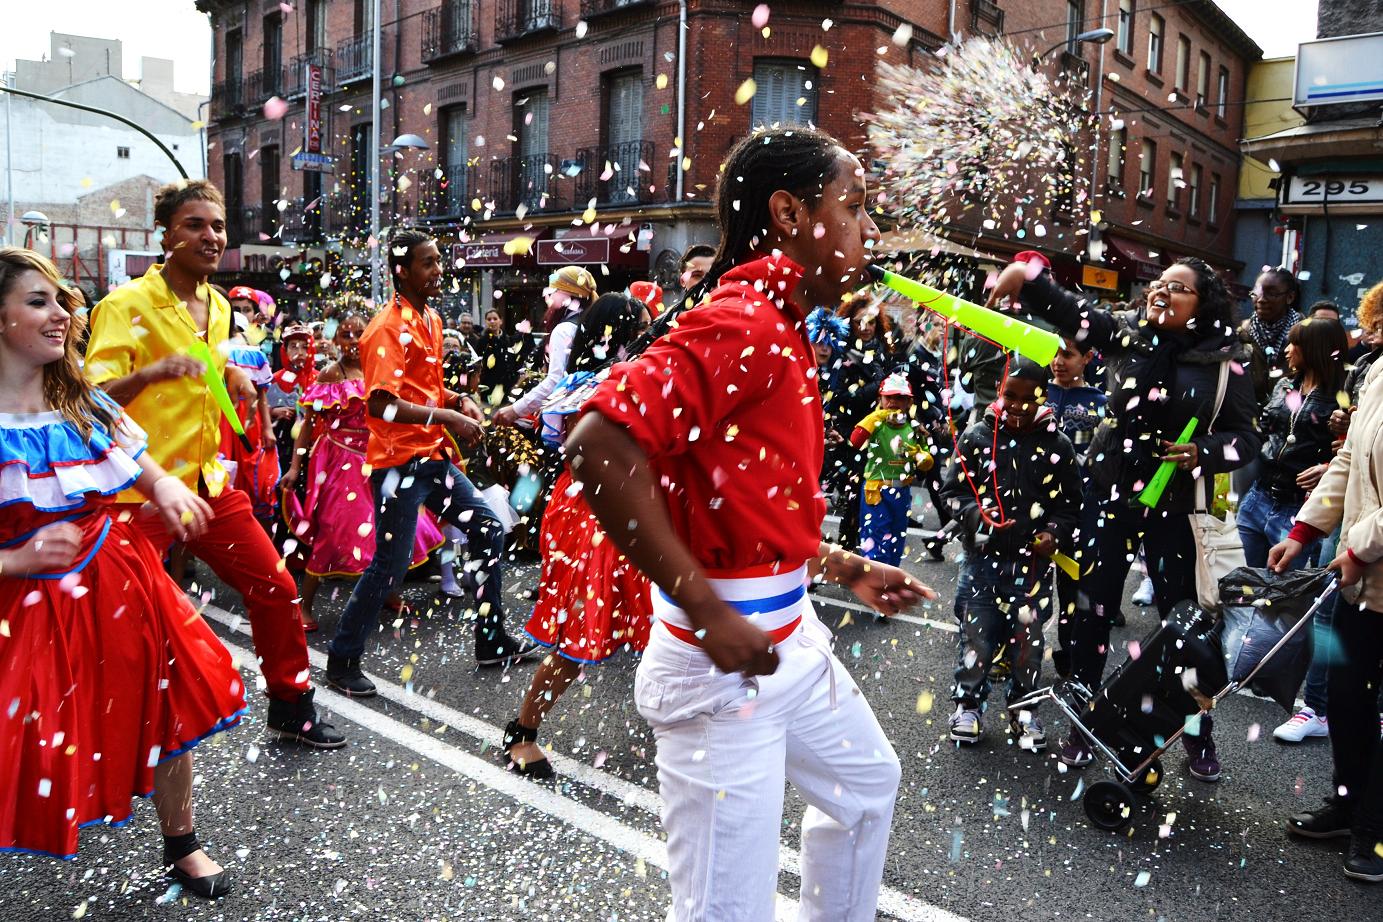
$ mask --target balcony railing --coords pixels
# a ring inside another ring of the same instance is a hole
[[[496,11],[495,36],[496,42],[512,41],[535,33],[559,29],[561,21],[560,0],[500,0]]]
[[[420,184],[418,213],[421,217],[434,219],[462,217],[469,212],[472,199],[484,192],[478,186],[479,172],[476,167],[463,163],[448,165],[440,179],[430,172],[424,174]]]
[[[312,52],[295,56],[286,70],[283,82],[283,98],[292,100],[306,94],[306,66],[311,65],[323,66],[323,92],[329,91],[335,84],[334,56],[329,49],[319,49]]]
[[[213,86],[210,104],[210,114],[212,119],[227,118],[243,114],[245,106],[244,97],[244,84],[243,79],[228,79]]]
[[[338,85],[345,85],[370,76],[372,72],[372,36],[368,33],[338,44],[336,51],[336,74]]]
[[[585,202],[595,197],[600,204],[626,204],[648,200],[649,176],[649,161],[653,159],[653,145],[651,141],[639,140],[626,142],[602,148],[588,148],[580,150],[577,158],[582,168],[576,179],[575,199],[579,202]]]
[[[308,201],[301,197],[289,201],[288,208],[277,213],[280,224],[279,236],[284,244],[301,243],[310,243],[318,241],[322,238],[322,200]],[[311,211],[305,211],[305,205],[315,205]]]
[[[322,230],[326,236],[352,238],[364,237],[368,231],[368,202],[364,196],[345,190],[323,195],[320,204]]]
[[[631,7],[645,5],[651,0],[580,0],[580,10],[582,19],[587,20],[594,17]]]
[[[1087,85],[1089,77],[1089,63],[1083,57],[1068,50],[1063,52],[1060,58],[1060,68],[1071,84],[1081,86]]]
[[[500,158],[489,162],[488,174],[484,179],[483,198],[494,203],[498,212],[514,212],[521,203],[529,211],[551,211],[560,209],[560,195],[559,158],[549,153],[529,156]]]
[[[425,11],[422,35],[422,61],[430,63],[437,62],[453,56],[476,52],[480,46],[474,6],[471,0],[446,0],[440,8]]]

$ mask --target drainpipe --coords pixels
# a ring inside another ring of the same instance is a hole
[[[945,41],[950,42],[955,34],[956,14],[956,0],[950,0],[948,7],[947,30]]]
[[[385,246],[379,241],[380,231],[379,187],[381,150],[379,141],[381,89],[381,50],[380,23],[381,5],[380,0],[372,0],[372,85],[370,131],[370,233],[376,244],[374,249],[366,248],[371,270],[371,300],[376,307],[381,304],[380,260],[384,253]]]
[[[676,165],[675,197],[678,204],[682,203],[684,196],[684,172],[681,165],[687,156],[686,117],[686,69],[688,14],[688,0],[679,0],[678,39],[677,136],[680,144],[679,155]]]
[[[1097,45],[1098,57],[1095,83],[1092,98],[1093,110],[1095,114],[1093,154],[1090,169],[1090,191],[1089,200],[1092,207],[1096,204],[1096,197],[1098,193],[1098,174],[1100,158],[1100,136],[1103,116],[1101,111],[1103,80],[1105,69],[1106,43]],[[1087,258],[1093,257],[1097,252],[1103,257],[1101,233],[1095,223],[1091,221],[1087,241]],[[1107,11],[1107,0],[1101,0],[1099,27],[1103,27]]]

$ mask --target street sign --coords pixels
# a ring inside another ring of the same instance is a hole
[[[1335,204],[1383,203],[1383,176],[1310,176],[1292,175],[1284,191],[1282,205],[1327,203]]]
[[[304,171],[328,173],[334,173],[334,165],[331,157],[320,153],[309,153],[304,151],[294,154],[291,159],[291,168],[296,171]]]
[[[537,261],[539,265],[594,265],[608,263],[610,254],[610,241],[607,237],[579,238],[568,237],[555,240],[539,241],[536,245]]]
[[[1118,290],[1118,273],[1112,270],[1086,265],[1083,266],[1082,281],[1082,286],[1111,290]]]
[[[321,115],[323,68],[315,64],[306,64],[305,69],[305,83],[304,152],[311,154],[322,154],[322,119]]]

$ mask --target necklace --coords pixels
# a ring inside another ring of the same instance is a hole
[[[1288,434],[1285,440],[1284,451],[1287,446],[1296,444],[1295,427],[1298,419],[1301,413],[1305,408],[1310,395],[1315,391],[1314,384],[1311,388],[1301,391],[1301,402],[1296,410],[1290,412]],[[1280,450],[1279,457],[1283,454]]]

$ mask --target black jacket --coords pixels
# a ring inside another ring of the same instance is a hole
[[[1212,331],[1198,338],[1193,332],[1165,334],[1152,327],[1137,312],[1108,312],[1071,294],[1043,276],[1024,285],[1022,302],[1029,310],[1044,317],[1063,332],[1103,351],[1108,363],[1106,390],[1110,397],[1106,417],[1094,435],[1087,456],[1088,470],[1099,495],[1131,502],[1158,469],[1162,438],[1174,442],[1193,415],[1201,422],[1192,440],[1198,447],[1201,476],[1232,471],[1249,463],[1259,454],[1261,442],[1256,423],[1258,408],[1251,376],[1246,373],[1248,358],[1232,329]],[[1194,479],[1189,472],[1177,470],[1157,506],[1162,513],[1189,513],[1194,507]],[[1231,362],[1224,402],[1217,418],[1214,412],[1220,366]]]
[[[1280,502],[1299,506],[1306,499],[1305,492],[1295,482],[1297,475],[1308,468],[1331,460],[1333,436],[1328,427],[1328,420],[1333,410],[1337,408],[1337,396],[1317,387],[1299,405],[1295,417],[1287,399],[1298,383],[1284,377],[1278,383],[1260,416],[1260,427],[1266,437],[1262,450],[1262,463],[1257,483],[1272,497]]]
[[[982,420],[968,427],[958,441],[957,451],[946,471],[941,491],[942,499],[962,526],[967,553],[1000,556],[1011,560],[1030,547],[1039,532],[1051,532],[1064,552],[1070,553],[1079,523],[1082,498],[1082,473],[1070,440],[1060,432],[1053,412],[1044,408],[1039,414],[1035,430],[1023,434],[999,427],[993,410],[986,410]],[[1005,518],[1016,522],[1013,527],[995,532],[981,521],[980,502],[991,509],[1001,504]]]

